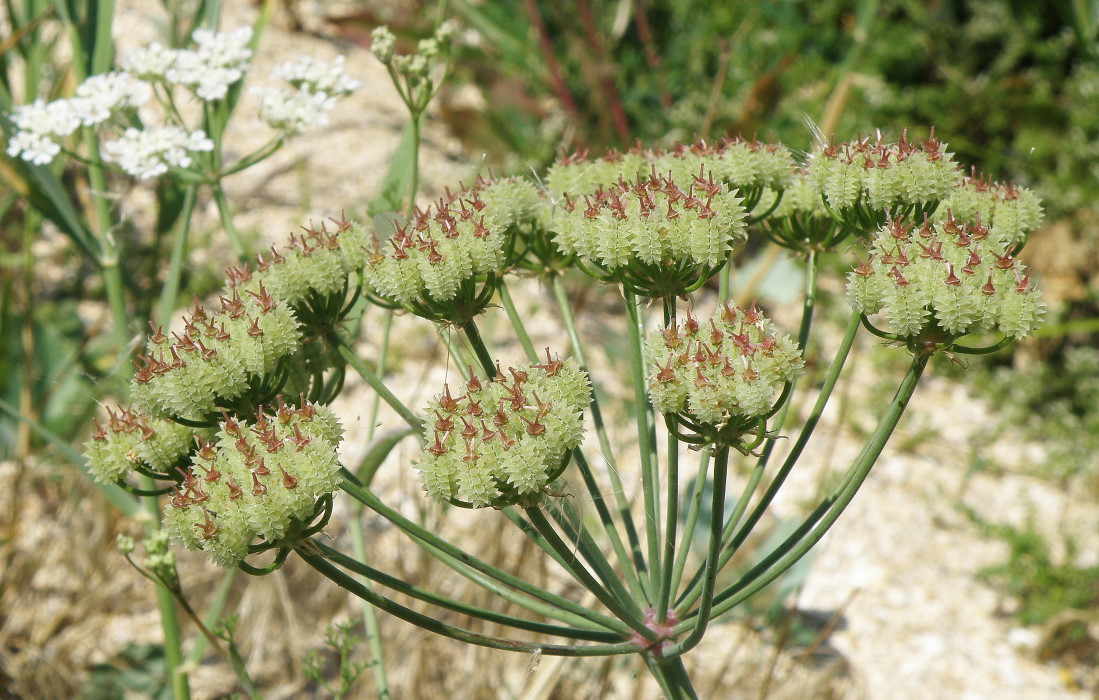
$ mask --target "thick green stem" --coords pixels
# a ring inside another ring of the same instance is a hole
[[[712,447],[705,447],[701,454],[698,467],[693,486],[684,526],[681,536],[679,549],[674,563],[669,591],[674,595],[679,588],[686,562],[692,548],[692,543],[707,479]]]
[[[386,505],[370,491],[362,488],[348,477],[340,486],[350,496],[392,523],[414,540],[438,550],[470,567],[530,596],[590,620],[611,630],[624,634],[629,634],[630,628],[617,619],[590,610],[570,600],[544,590],[516,576],[491,565],[460,549],[437,535],[418,525]]]
[[[492,378],[496,373],[496,368],[495,363],[484,342],[474,321],[470,319],[461,326],[487,377]]]
[[[669,658],[656,658],[647,654],[643,656],[647,667],[662,690],[668,700],[698,700],[698,696],[685,669],[681,656],[677,656]]]
[[[575,511],[566,512],[571,505],[567,500],[547,501],[543,504],[564,532],[569,542],[576,543],[581,553],[602,580],[611,594],[620,600],[625,602],[627,606],[640,612],[637,602],[623,584],[587,528],[581,515]]]
[[[421,140],[421,125],[420,120],[421,112],[414,109],[412,105],[406,101],[409,107],[411,116],[410,127],[413,146],[413,155],[410,170],[408,188],[408,201],[406,209],[406,220],[411,222],[416,206],[416,195],[419,183],[419,155]]]
[[[657,471],[655,448],[655,431],[651,407],[646,393],[644,365],[642,352],[643,322],[636,297],[628,292],[624,292],[628,325],[629,361],[634,392],[636,425],[641,466],[641,472],[650,582],[650,589],[655,592],[659,590],[660,583],[659,578],[662,567],[661,559],[659,478]]]
[[[497,292],[518,340],[522,346],[529,361],[533,363],[538,361],[538,355],[526,330],[521,316],[515,306],[509,290],[502,276],[497,284]]]
[[[441,608],[516,629],[522,629],[549,636],[557,636],[571,639],[611,643],[620,641],[621,635],[604,630],[581,629],[532,621],[497,612],[459,601],[411,584],[363,563],[358,557],[352,558],[322,543],[314,541],[315,545],[327,559],[361,576],[401,593]]]
[[[701,597],[698,608],[694,613],[696,620],[687,638],[670,646],[664,653],[668,656],[675,656],[681,654],[697,645],[703,637],[708,625],[713,604],[717,575],[721,567],[719,563],[722,524],[724,516],[724,507],[728,467],[729,447],[722,445],[715,454],[711,512],[711,523]]]
[[[421,541],[415,543],[445,565],[493,595],[539,615],[558,621],[573,628],[593,632],[607,632],[607,627],[592,620],[554,606],[513,589],[483,574],[461,561]],[[501,512],[522,529],[527,528],[534,530],[514,509],[506,508]]]
[[[662,556],[659,586],[657,591],[656,620],[663,621],[666,617],[671,595],[674,576],[679,512],[679,490],[678,485],[679,473],[679,442],[670,430],[667,436],[668,450],[666,476],[666,515],[663,535],[664,545]]]
[[[417,431],[422,431],[423,424],[421,419],[414,414],[396,397],[373,371],[346,345],[341,345],[337,348],[340,355],[371,387],[410,427]]]
[[[655,639],[642,618],[635,602],[626,595],[624,600],[612,594],[591,575],[576,555],[572,546],[562,540],[544,514],[536,507],[524,508],[530,522],[537,531],[558,554],[572,577],[587,590],[595,595],[598,600],[619,619],[647,639]],[[581,541],[580,546],[585,546]]]
[[[574,452],[574,460],[589,492],[600,495],[593,497],[593,502],[604,530],[610,540],[621,570],[625,576],[626,582],[635,598],[648,600],[644,587],[639,577],[639,571],[643,571],[644,560],[634,559],[632,563],[630,557],[615,525],[610,511],[601,492],[585,456],[578,447]],[[635,555],[640,556],[640,551],[638,547],[634,551]]]
[[[123,349],[129,341],[130,329],[130,317],[126,310],[125,289],[120,262],[120,254],[112,232],[113,226],[108,202],[106,177],[100,156],[97,137],[93,129],[85,127],[82,131],[83,140],[88,152],[87,164],[88,182],[95,220],[93,232],[98,242],[99,253],[97,261],[100,267],[112,319],[113,331],[118,349]]]

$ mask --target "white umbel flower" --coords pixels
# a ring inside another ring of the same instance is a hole
[[[92,126],[108,121],[117,111],[139,107],[151,98],[152,92],[148,84],[125,72],[110,72],[90,77],[77,87],[71,106],[84,126]]]
[[[117,164],[128,174],[143,180],[163,175],[170,168],[187,168],[192,162],[191,153],[213,150],[213,143],[201,129],[191,132],[172,126],[143,130],[130,128],[117,140],[106,142],[103,147],[103,157],[108,162]]]
[[[299,90],[310,93],[325,93],[334,97],[343,97],[360,88],[362,84],[346,75],[344,71],[345,57],[340,56],[330,63],[316,60],[309,56],[302,56],[297,59],[284,63],[276,68],[274,72],[276,76],[285,80]]]
[[[242,79],[250,64],[252,52],[248,45],[252,35],[252,28],[244,27],[230,33],[219,33],[201,29],[195,31],[192,37],[198,47],[194,50],[176,51],[170,68],[165,71],[164,78],[168,83],[181,85],[192,89],[199,98],[205,101],[212,101],[225,98],[230,86]]]
[[[298,135],[310,127],[327,125],[329,112],[337,99],[324,92],[310,92],[303,90],[290,90],[279,88],[257,88],[253,92],[261,97],[259,112],[261,120],[272,128]]]
[[[125,70],[141,79],[160,82],[165,80],[167,72],[173,68],[179,51],[168,48],[158,42],[154,42],[148,46],[131,51],[124,59],[122,65]]]
[[[71,100],[56,100],[48,103],[42,100],[38,100],[33,103],[19,106],[11,113],[10,118],[16,128],[8,143],[7,154],[13,157],[18,157],[37,165],[48,164],[60,151],[60,140],[72,134],[81,124],[81,112],[75,109]]]

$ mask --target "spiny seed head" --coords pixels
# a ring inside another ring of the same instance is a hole
[[[325,296],[342,293],[349,276],[360,274],[366,262],[368,247],[368,237],[363,226],[341,219],[333,219],[316,225],[312,223],[298,232],[291,233],[283,247],[272,246],[266,253],[256,255],[253,269],[233,269],[227,276],[227,289],[242,298],[259,294],[261,285],[271,297],[288,306],[296,307],[313,294]]]
[[[749,418],[765,414],[771,407],[780,386],[800,375],[804,363],[795,343],[786,335],[775,331],[772,322],[764,317],[753,307],[747,310],[726,304],[714,318],[677,327],[653,331],[646,341],[646,356],[649,369],[648,390],[654,408],[665,414],[683,414],[700,423],[721,427],[733,416]],[[668,341],[677,338],[675,346]]]
[[[1012,246],[1041,224],[1043,217],[1041,201],[1032,190],[1010,183],[997,182],[973,170],[969,176],[963,177],[949,196],[942,201],[937,211],[938,218],[943,221],[948,215],[963,221],[980,221],[986,226],[986,230],[1000,248]]]
[[[538,493],[547,485],[549,477],[568,451],[580,444],[584,433],[582,415],[590,401],[590,383],[574,358],[563,360],[548,350],[546,362],[509,368],[511,378],[500,381],[481,381],[479,391],[454,398],[448,388],[428,407],[427,414],[444,417],[425,427],[424,442],[428,447],[421,457],[419,468],[420,478],[428,495],[442,501],[458,497],[482,508],[502,496],[501,488],[521,497]]]
[[[864,138],[829,146],[813,154],[809,164],[808,172],[818,194],[823,195],[829,207],[836,211],[851,209],[861,202],[872,210],[882,211],[904,205],[920,205],[943,200],[953,192],[959,176],[951,154],[944,151],[945,146],[935,139],[933,132],[925,141],[911,142],[904,131],[896,142],[886,142],[878,132],[876,139]]]
[[[962,221],[949,215],[944,220],[922,227],[909,229],[903,238],[898,238],[888,224],[879,231],[873,243],[871,258],[848,275],[847,297],[852,306],[863,314],[884,313],[889,320],[890,330],[903,337],[915,337],[928,330],[932,324],[954,337],[996,329],[1015,338],[1026,337],[1039,325],[1044,308],[1039,292],[1030,283],[1027,268],[1012,257],[1009,250],[1000,248],[1002,242],[979,223]]]
[[[634,260],[653,266],[669,260],[689,262],[700,266],[715,265],[725,259],[734,242],[744,238],[746,213],[741,204],[742,200],[730,191],[728,186],[703,167],[687,184],[680,184],[666,176],[626,178],[584,194],[584,207],[577,207],[571,212],[561,209],[548,224],[554,233],[556,244],[564,253],[582,256],[610,269],[626,267]]]
[[[280,359],[297,349],[301,336],[294,313],[259,285],[255,295],[223,297],[222,310],[211,314],[198,306],[186,317],[182,334],[173,332],[171,342],[159,342],[156,333],[143,354],[137,354],[131,392],[132,399],[151,415],[162,417],[200,418],[215,411],[219,400],[231,400],[242,394],[254,378],[273,370]]]
[[[144,466],[160,473],[169,473],[191,449],[196,439],[201,441],[209,436],[209,432],[191,428],[145,414],[136,408],[106,408],[107,417],[102,423],[96,420],[96,430],[85,444],[85,453],[90,471],[98,482],[114,482],[126,477],[136,466]]]
[[[511,220],[510,215],[500,205],[490,210],[477,188],[466,188],[455,194],[449,194],[425,210],[416,210],[411,221],[397,227],[384,243],[375,232],[374,253],[368,259],[364,274],[366,283],[378,293],[401,304],[410,304],[426,296],[436,302],[446,302],[455,298],[463,283],[469,279],[500,271],[503,263],[504,233]],[[494,191],[494,201],[503,201],[499,198]]]
[[[306,403],[295,409],[280,401],[279,414],[269,417],[260,412],[253,423],[242,420],[222,423],[212,446],[213,460],[204,460],[196,454],[191,473],[187,473],[165,510],[165,520],[168,531],[188,548],[205,550],[219,565],[233,566],[247,554],[247,546],[258,536],[270,542],[285,536],[294,522],[306,520],[313,516],[318,496],[335,491],[340,481],[337,449],[340,431],[338,420],[326,406]]]

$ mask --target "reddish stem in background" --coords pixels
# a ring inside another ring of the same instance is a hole
[[[608,100],[613,123],[621,143],[625,144],[630,142],[630,132],[629,125],[613,80],[613,70],[607,70],[611,66],[601,41],[587,0],[576,0],[578,13],[587,41],[599,64],[600,81],[603,92]]]
[[[659,55],[656,50],[655,44],[645,10],[645,0],[637,0],[634,16],[638,32],[644,51],[646,61],[652,70],[652,75],[658,91],[662,107],[666,110],[672,108],[672,100],[667,88],[661,68],[661,63]]]
[[[577,119],[577,108],[573,98],[562,75],[561,67],[557,61],[553,51],[552,45],[537,7],[536,0],[523,0],[523,8],[538,38],[539,48],[548,71],[552,88],[571,122],[575,123]]]

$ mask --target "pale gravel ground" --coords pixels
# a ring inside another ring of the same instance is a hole
[[[1067,690],[1056,666],[1037,663],[1007,643],[1012,621],[997,614],[999,595],[975,579],[975,571],[1003,556],[1003,547],[977,535],[946,500],[961,487],[970,446],[979,441],[988,409],[966,396],[963,389],[931,375],[920,388],[898,435],[848,510],[822,544],[799,606],[830,611],[846,606],[842,626],[830,640],[849,660],[854,678],[850,698],[1083,698]],[[329,127],[303,136],[274,158],[227,185],[242,229],[255,228],[263,239],[278,240],[305,221],[337,214],[343,207],[362,206],[381,181],[404,115],[381,67],[363,50],[348,51],[348,72],[368,86],[341,105]],[[1064,494],[1037,481],[1014,476],[977,476],[968,482],[964,495],[985,517],[1021,522],[1029,511],[1053,531],[1059,527],[1066,510],[1078,530],[1097,520],[1096,504],[1066,506]],[[397,325],[403,363],[394,377],[414,407],[437,389],[442,371],[422,368],[431,355],[432,337],[404,318]],[[468,175],[470,169],[457,158],[458,147],[437,122],[428,121],[423,159],[424,191],[429,194]],[[275,22],[264,39],[254,75],[263,75],[276,63],[304,52],[323,57],[335,56],[338,47],[314,38],[287,34]],[[353,384],[340,400],[340,412],[350,427],[345,457],[351,463],[364,447],[354,441],[364,428],[367,391]],[[740,635],[724,628],[715,630],[693,659],[701,668],[724,664]],[[811,454],[778,504],[779,513],[790,513],[817,484]],[[558,336],[544,299],[528,286],[524,303],[540,308],[533,311],[547,342]],[[140,11],[124,10],[128,40],[145,41],[153,37],[143,4]],[[234,122],[239,144],[260,144],[266,135],[246,118]],[[903,455],[896,448],[903,436],[933,428],[935,437]],[[406,499],[416,499],[418,492],[407,468],[389,484]],[[244,3],[228,3],[224,27],[242,24],[250,10]],[[855,447],[847,433],[838,443],[832,464],[838,467]],[[765,650],[737,655],[735,664],[766,664],[770,659]],[[413,456],[406,446],[397,457],[407,465]],[[382,425],[393,425],[392,415],[382,411]],[[415,503],[404,499],[402,506],[415,509]]]
[[[1023,524],[1028,514],[1051,530],[1083,537],[1082,551],[1095,551],[1096,504],[1070,504],[1067,494],[1038,480],[1010,474],[995,476],[976,475],[963,485],[970,445],[981,442],[981,428],[992,420],[987,407],[967,396],[964,388],[933,376],[922,381],[904,422],[857,497],[825,539],[798,605],[833,610],[847,603],[844,626],[831,640],[849,659],[870,698],[995,698],[999,699],[1082,698],[1087,694],[1069,691],[1056,664],[1040,664],[1031,659],[1027,649],[1015,649],[1008,640],[1015,625],[1002,611],[1011,604],[974,576],[979,569],[1002,561],[1006,550],[1003,544],[980,536],[950,502],[959,494],[986,519]],[[916,431],[935,430],[935,437],[920,443],[913,453],[898,454],[895,446]],[[1027,449],[1005,444],[1005,452]]]

